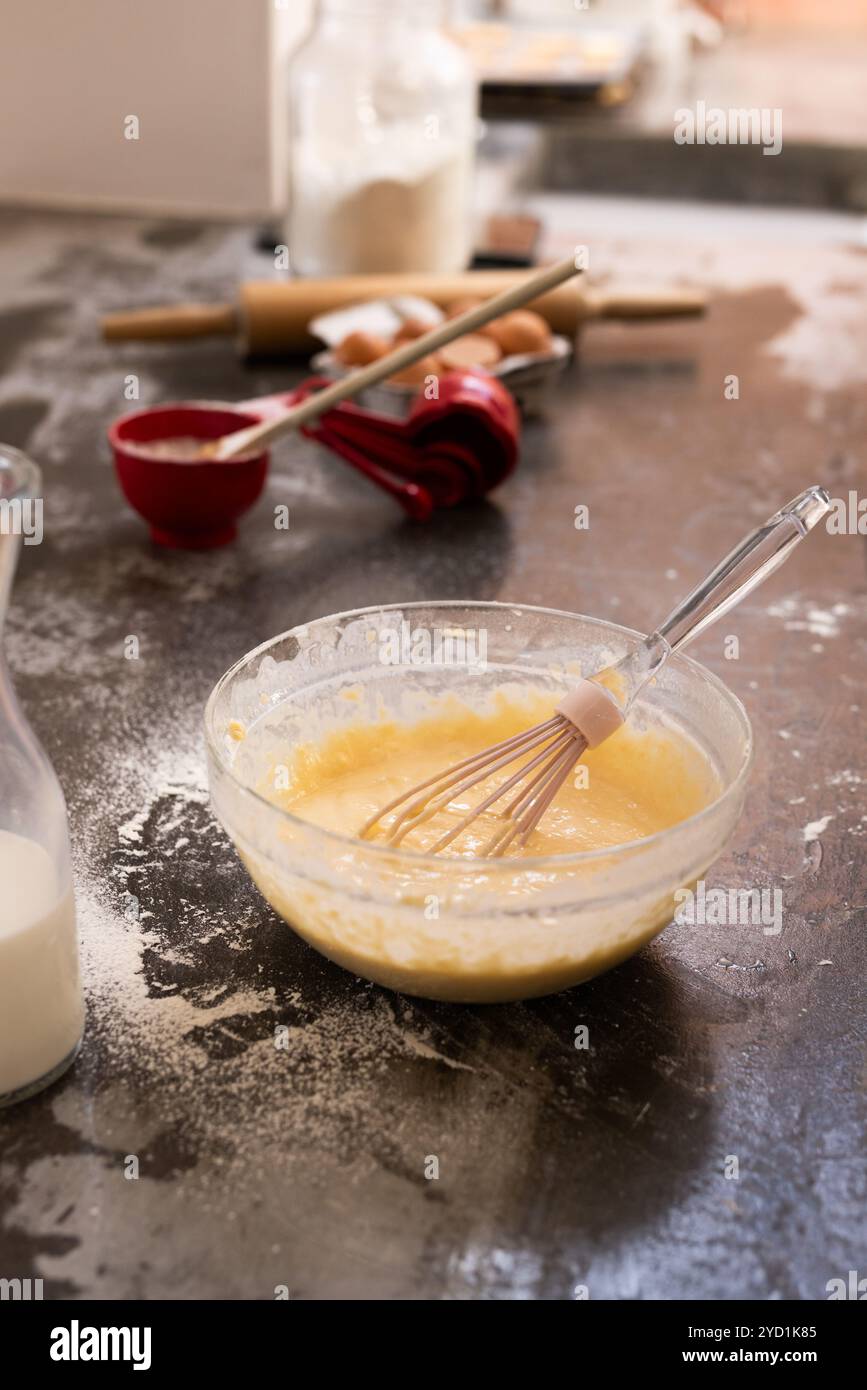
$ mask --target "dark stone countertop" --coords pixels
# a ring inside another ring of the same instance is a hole
[[[774,938],[751,926],[673,927],[631,961],[581,989],[522,1005],[461,1008],[401,998],[355,979],[307,949],[261,902],[208,810],[200,713],[215,679],[243,652],[296,622],[367,603],[433,598],[506,599],[596,613],[639,627],[652,623],[746,528],[810,482],[867,495],[864,248],[813,226],[778,239],[755,212],[694,239],[685,206],[653,240],[626,216],[596,248],[601,269],[708,281],[715,295],[705,323],[588,329],[579,367],[562,380],[546,419],[527,425],[520,470],[485,507],[443,516],[421,532],[337,461],[298,439],[277,449],[267,493],[231,548],[207,554],[156,551],[119,495],[108,459],[104,428],[124,408],[124,375],[138,373],[143,401],[198,396],[237,398],[292,384],[304,366],[244,367],[226,344],[106,347],[94,330],[99,309],[183,297],[221,298],[241,275],[268,270],[246,229],[5,212],[0,219],[0,439],[28,449],[45,470],[46,542],[24,553],[7,629],[7,653],[22,702],[56,767],[69,799],[88,1010],[87,1038],[75,1070],[48,1092],[0,1117],[1,1275],[44,1277],[46,1297],[271,1299],[280,1284],[294,1297],[570,1299],[579,1283],[596,1299],[824,1298],[828,1279],[866,1268],[864,1135],[865,539],[821,533],[722,626],[740,638],[740,660],[725,661],[719,628],[696,651],[747,703],[759,744],[746,811],[732,846],[707,877],[713,886],[781,888],[785,929]],[[573,529],[576,504],[590,504],[590,532]],[[290,505],[289,532],[272,527],[276,504]],[[289,1050],[273,1048],[275,1024],[289,1024]],[[590,1025],[591,1051],[572,1046],[580,1023]],[[725,400],[723,378],[739,375],[740,399]],[[424,1180],[427,1154],[439,1156],[440,1180]],[[140,639],[140,660],[123,658],[128,635]],[[138,1181],[123,1176],[128,1155],[139,1157]],[[739,1179],[723,1176],[728,1155],[739,1158]]]

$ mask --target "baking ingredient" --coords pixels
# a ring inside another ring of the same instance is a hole
[[[321,742],[298,748],[292,761],[292,784],[277,803],[314,823],[350,836],[378,809],[415,784],[534,723],[525,706],[503,701],[494,713],[479,712],[455,698],[443,712],[409,725],[396,722],[360,724],[330,734]],[[703,807],[707,796],[707,768],[697,751],[684,740],[662,730],[636,732],[628,726],[585,755],[519,856],[565,854],[627,843],[667,828]],[[414,831],[406,847],[424,851],[504,778],[495,773]],[[499,825],[495,807],[481,815],[444,853],[458,855],[478,852]],[[540,720],[550,716],[552,700],[540,694],[533,699]],[[371,838],[383,838],[381,827]]]
[[[439,374],[442,369],[442,363],[439,355],[430,354],[406,366],[388,378],[390,382],[402,385],[420,386],[425,384],[428,377]]]
[[[440,359],[447,370],[464,370],[476,367],[487,368],[499,361],[502,355],[498,346],[492,339],[480,333],[472,333],[463,335],[442,347],[439,352]]]
[[[539,353],[548,351],[551,341],[551,332],[545,318],[531,310],[517,310],[492,321],[479,331],[494,339],[505,356],[512,355]]]
[[[456,271],[466,266],[469,249],[468,223],[460,211],[467,206],[473,155],[471,142],[450,144],[444,140],[419,142],[414,131],[392,130],[388,144],[364,151],[368,159],[359,158],[359,151],[325,143],[296,144],[294,156],[294,196],[289,208],[288,244],[294,248],[293,260],[303,273],[354,274],[383,272]]]
[[[379,336],[361,331],[356,331],[347,335],[336,349],[335,354],[340,362],[346,365],[359,366],[366,365],[384,356],[390,350],[390,345]]]
[[[399,793],[447,764],[550,715],[553,693],[519,688],[509,696],[501,688],[479,708],[445,695],[414,723],[384,719],[328,729],[306,744],[285,750],[267,740],[255,785],[262,796],[289,812],[266,853],[256,845],[256,831],[235,839],[243,861],[268,902],[312,945],[352,972],[402,992],[452,1001],[487,1002],[527,998],[571,986],[619,963],[655,935],[677,910],[671,894],[706,864],[683,841],[668,848],[659,833],[705,807],[721,791],[717,773],[687,736],[666,727],[626,728],[585,757],[524,849],[494,860],[477,856],[498,820],[488,811],[438,857],[419,854],[487,790],[482,783],[413,833],[412,844],[393,849],[376,840],[354,838],[368,816]],[[312,839],[304,820],[333,833]],[[574,851],[597,850],[585,859]]]
[[[76,1049],[83,1027],[83,1004],[79,978],[74,903],[71,886],[60,886],[50,854],[34,840],[0,829],[0,1077],[0,1098],[38,1081],[59,1066]]]
[[[397,332],[394,339],[395,344],[402,342],[414,340],[429,331],[432,325],[418,318],[411,317],[404,320]]]
[[[193,461],[203,456],[203,448],[207,441],[190,436],[184,436],[141,441],[124,441],[123,446],[128,452],[148,458],[183,461]]]
[[[212,458],[216,440],[187,436],[140,441],[122,440],[122,447],[125,452],[157,461],[182,463],[207,462]],[[257,451],[251,450],[239,455],[233,461],[238,462],[255,458]]]
[[[412,387],[423,385],[429,375],[441,372],[494,368],[505,357],[512,355],[543,354],[551,350],[551,332],[546,321],[534,311],[514,311],[452,341],[418,363],[405,367],[388,378],[389,383]],[[431,324],[410,316],[401,325],[390,342],[372,331],[356,330],[346,335],[333,350],[333,357],[343,366],[367,365],[409,341],[415,340],[430,330]],[[483,303],[479,298],[467,297],[454,301],[448,306],[446,317],[451,319]]]

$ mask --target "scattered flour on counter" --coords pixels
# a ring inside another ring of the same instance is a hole
[[[168,818],[164,818],[160,825],[160,851],[164,853],[189,844],[189,837],[180,834],[189,824],[188,814],[191,806],[207,806],[209,799],[207,788],[196,783],[192,785],[179,781],[166,783],[159,791],[158,796],[174,804],[173,812]],[[153,808],[152,800],[118,828],[118,839],[122,845],[134,845],[143,843],[143,831],[151,816]],[[172,836],[177,836],[171,844]]]
[[[168,715],[164,728],[151,728],[118,759],[107,758],[86,803],[76,807],[74,843],[77,910],[88,1018],[75,1103],[68,1098],[83,1143],[110,1148],[101,1116],[115,1110],[122,1091],[134,1131],[116,1142],[131,1146],[147,1115],[159,1134],[183,1130],[188,1183],[204,1202],[217,1187],[256,1190],[263,1165],[298,1166],[307,1176],[321,1162],[366,1165],[385,1149],[403,1157],[405,1090],[388,1084],[389,1069],[407,1060],[419,1067],[442,1066],[451,1076],[476,1070],[444,1053],[422,1009],[305,959],[303,991],[297,987],[299,952],[309,952],[263,903],[210,810],[204,763],[194,728],[178,728]],[[419,1091],[415,1123],[423,1123],[426,1092]]]
[[[78,912],[89,1023],[82,1062],[91,1072],[98,1093],[121,1086],[143,1112],[157,1106],[164,1128],[182,1125],[188,1143],[207,1172],[206,1183],[256,1188],[258,1180],[251,1162],[308,1165],[310,1152],[345,1163],[379,1150],[389,1135],[395,1144],[404,1118],[383,1105],[389,1069],[402,1058],[473,1074],[475,1069],[446,1055],[418,1032],[425,1024],[406,1000],[401,1004],[363,986],[311,989],[309,998],[292,984],[291,957],[279,952],[273,970],[263,958],[260,937],[269,909],[256,904],[241,949],[248,961],[259,943],[259,962],[237,983],[225,963],[224,948],[232,949],[233,920],[213,929],[209,948],[217,959],[170,946],[165,930],[130,921],[113,905],[110,892],[78,881]],[[81,1136],[93,1143],[102,1138],[88,1131],[90,1107],[81,1109]],[[211,1168],[212,1156],[223,1153],[218,1173]],[[167,980],[154,979],[154,970],[170,972]],[[196,904],[189,921],[195,923],[199,908]]]
[[[827,776],[825,780],[826,787],[838,789],[840,795],[837,806],[837,811],[841,817],[845,817],[858,810],[863,803],[862,797],[863,777],[851,768],[846,768]],[[864,834],[863,826],[867,816],[862,817],[847,829],[847,834],[859,836]],[[851,797],[857,798],[854,802]]]
[[[818,840],[829,824],[830,820],[834,818],[833,814],[829,814],[815,821],[808,823],[803,830],[803,837],[804,843],[808,844]]]
[[[826,609],[821,608],[811,601],[800,601],[793,597],[787,597],[768,606],[766,611],[769,616],[782,619],[784,628],[789,631],[804,631],[821,638],[834,638],[840,635],[841,621],[851,614],[853,610],[849,604],[839,602]]]
[[[6,634],[7,656],[14,676],[45,677],[61,672],[67,677],[87,679],[88,699],[98,698],[100,678],[117,671],[122,655],[122,640],[127,631],[141,632],[144,624],[131,628],[128,624],[136,619],[126,614],[126,627],[113,615],[109,618],[75,593],[60,593],[55,591],[43,610],[35,612],[13,604],[8,619]]]
[[[444,1065],[452,1069],[470,1072],[474,1072],[474,1068],[455,1059],[451,1058],[440,1052],[422,1039],[405,1031],[402,1036],[408,1051],[415,1055]]]
[[[832,775],[827,780],[827,785],[832,786],[847,786],[853,790],[862,785],[863,780],[861,776],[850,769],[845,769]]]

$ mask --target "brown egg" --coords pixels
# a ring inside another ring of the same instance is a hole
[[[461,336],[441,348],[439,354],[444,367],[448,370],[464,370],[475,367],[490,367],[500,360],[502,354],[498,344],[490,338],[478,332]]]
[[[395,336],[394,342],[410,341],[422,336],[434,326],[416,318],[407,318],[401,325]]]
[[[405,367],[388,378],[389,382],[402,385],[421,386],[425,384],[427,378],[432,375],[436,376],[444,369],[438,356],[431,354]]]
[[[382,337],[362,331],[354,331],[346,336],[335,349],[334,355],[343,365],[356,366],[367,365],[385,355],[389,350],[389,345]]]
[[[445,313],[447,318],[450,319],[457,317],[480,305],[483,301],[481,298],[465,296],[457,299],[451,302],[446,306]]]
[[[531,310],[517,310],[487,324],[484,332],[498,343],[504,355],[535,353],[546,352],[551,346],[551,332],[545,318]]]

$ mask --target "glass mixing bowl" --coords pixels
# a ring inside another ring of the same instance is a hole
[[[221,678],[208,701],[205,718],[212,804],[255,883],[275,910],[312,946],[357,975],[406,993],[456,1002],[495,1002],[543,995],[585,981],[630,956],[670,922],[677,908],[674,893],[700,879],[728,842],[741,813],[752,755],[752,731],[743,705],[714,675],[687,657],[672,657],[630,715],[637,727],[661,726],[693,741],[707,762],[708,802],[700,811],[665,831],[612,848],[549,857],[485,859],[445,858],[353,839],[312,825],[269,801],[260,789],[273,767],[291,763],[292,749],[317,730],[385,717],[416,718],[446,693],[480,704],[505,683],[551,690],[552,703],[577,677],[617,661],[641,635],[598,619],[534,607],[454,601],[385,606],[325,617],[280,635],[246,655]],[[441,637],[440,659],[414,665],[410,641],[397,653],[394,635],[422,632]],[[472,636],[447,648],[442,634]]]

